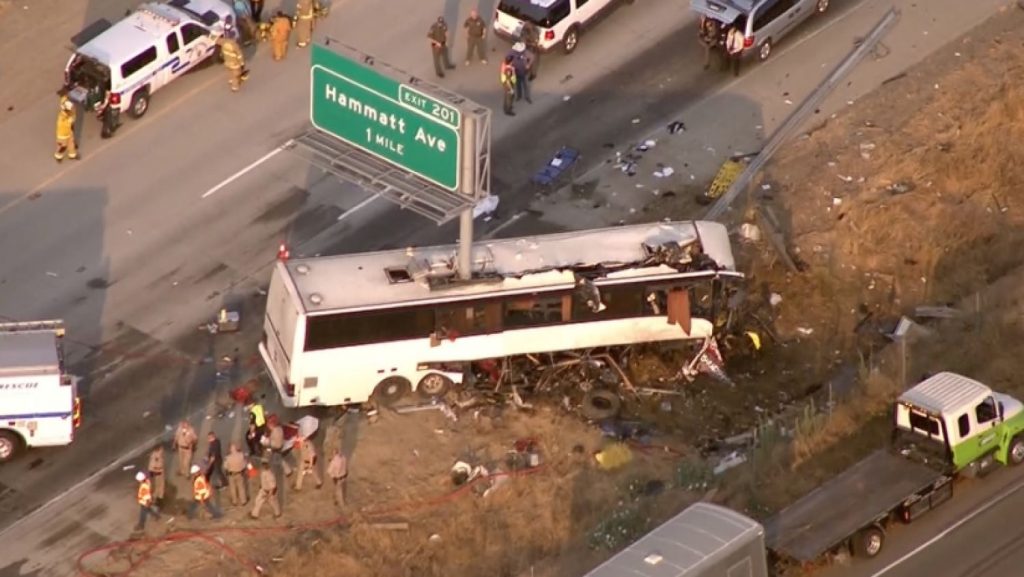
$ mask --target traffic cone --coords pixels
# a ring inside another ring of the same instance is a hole
[[[290,252],[285,243],[280,243],[279,248],[277,256],[278,260],[283,261],[287,261],[290,256]]]

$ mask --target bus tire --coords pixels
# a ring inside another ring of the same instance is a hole
[[[446,394],[454,384],[452,380],[443,374],[437,373],[429,373],[421,379],[417,387],[417,392],[424,397],[440,397]]]
[[[373,397],[381,406],[390,406],[402,398],[411,391],[411,384],[406,378],[394,376],[396,377],[389,377],[381,381],[374,390]]]
[[[1017,466],[1024,462],[1024,435],[1018,435],[1011,440],[1007,454],[1007,462],[1012,466]]]
[[[853,548],[854,556],[867,559],[875,557],[882,551],[885,539],[885,535],[879,526],[872,526],[861,530],[853,538]]]
[[[8,462],[14,458],[19,453],[22,448],[23,443],[20,436],[10,431],[0,430],[0,463]]]
[[[581,414],[586,418],[593,421],[598,421],[612,418],[618,415],[622,404],[620,397],[612,391],[597,389],[586,393],[583,399],[580,409]]]

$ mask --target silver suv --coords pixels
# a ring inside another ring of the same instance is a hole
[[[825,12],[829,4],[829,0],[691,0],[691,9],[701,15],[715,20],[726,26],[736,26],[744,35],[744,55],[755,51],[760,60],[766,60],[771,53],[774,45],[801,23],[815,13]]]

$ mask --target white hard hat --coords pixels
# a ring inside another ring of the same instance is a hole
[[[513,50],[517,52],[521,52],[525,51],[525,44],[522,42],[516,42],[513,46]]]
[[[190,472],[193,475],[198,474],[200,471],[200,467],[197,465],[193,464],[191,467]]]
[[[146,475],[144,472],[140,471],[136,473],[135,477],[136,481],[141,482],[145,480],[146,479]]]

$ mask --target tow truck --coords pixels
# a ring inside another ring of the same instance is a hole
[[[77,394],[77,379],[66,371],[63,343],[65,332],[63,320],[0,323],[0,463],[11,461],[23,450],[32,447],[68,445],[73,441],[76,429],[81,425],[81,401]]]

